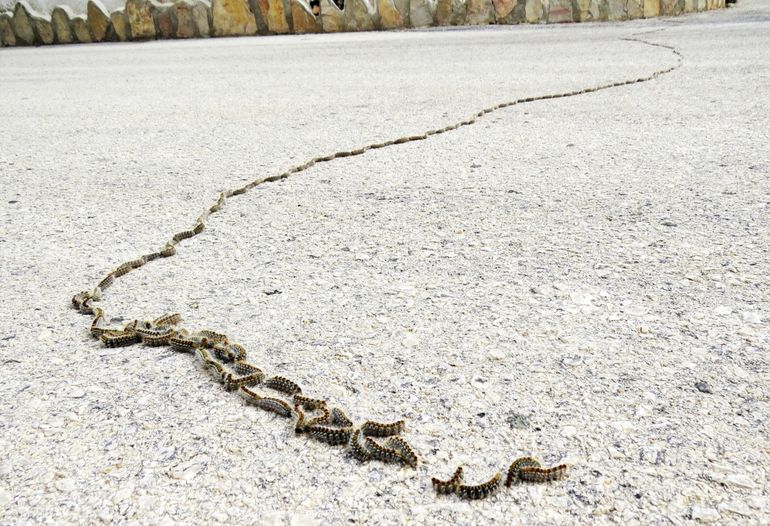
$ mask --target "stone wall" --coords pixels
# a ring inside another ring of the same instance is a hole
[[[100,0],[89,0],[86,16],[77,16],[66,6],[55,8],[50,16],[35,12],[25,0],[20,0],[11,12],[0,13],[0,46],[11,46],[192,38],[322,32],[384,30],[431,26],[612,21],[672,15],[725,7],[725,0],[346,0],[341,10],[333,0],[321,0],[319,16],[314,15],[307,0],[181,0],[174,2],[155,0],[127,0],[124,8],[109,12]]]

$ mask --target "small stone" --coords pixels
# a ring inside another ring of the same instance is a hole
[[[86,395],[85,391],[79,388],[75,388],[70,391],[69,396],[72,398],[82,398]]]
[[[506,418],[506,422],[511,429],[526,429],[530,426],[530,422],[529,418],[525,415],[514,412],[510,412]]]
[[[707,382],[703,381],[699,381],[695,383],[695,386],[700,392],[708,394],[712,394],[713,392]]]
[[[691,517],[693,520],[697,520],[704,523],[711,523],[719,520],[721,517],[719,513],[716,509],[708,507],[700,506],[693,506],[691,510]]]
[[[66,492],[70,492],[76,489],[76,484],[72,479],[66,478],[59,480],[55,482],[55,486],[59,491]]]

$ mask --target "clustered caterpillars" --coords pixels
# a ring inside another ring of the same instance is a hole
[[[400,461],[411,467],[416,468],[418,461],[418,456],[412,447],[402,438],[398,436],[392,436],[385,442],[385,446],[394,449],[399,453]]]

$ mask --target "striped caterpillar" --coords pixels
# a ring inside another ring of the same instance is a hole
[[[139,336],[135,331],[117,330],[108,330],[101,334],[100,339],[104,344],[105,346],[113,348],[132,345],[139,342]]]
[[[417,467],[418,459],[417,455],[414,450],[405,440],[397,436],[389,438],[385,443],[385,446],[392,448],[398,452],[401,458],[401,461],[413,468]]]
[[[431,479],[432,484],[435,490],[439,494],[447,494],[454,493],[461,484],[463,476],[463,470],[462,466],[458,466],[451,478],[447,480],[442,480],[435,477]]]
[[[338,428],[316,425],[314,426],[308,426],[306,430],[309,435],[315,439],[333,446],[346,444],[350,441],[353,431],[352,427]]]
[[[114,282],[114,275],[111,273],[101,280],[97,286],[99,288],[102,290],[105,290],[111,286]]]
[[[371,455],[369,451],[360,441],[362,437],[361,428],[355,430],[352,434],[350,438],[349,444],[351,453],[353,457],[361,462],[367,461],[371,459]]]
[[[521,457],[513,461],[508,470],[505,484],[508,488],[515,482],[520,481],[520,473],[522,468],[538,468],[541,466],[540,462],[531,457]]]
[[[227,344],[227,337],[226,335],[209,330],[199,330],[194,333],[194,335],[203,339],[207,342],[206,346],[207,345],[215,343],[220,343]]]
[[[238,392],[248,401],[258,407],[265,410],[276,413],[280,416],[288,418],[292,413],[292,408],[284,401],[274,398],[263,397],[245,386],[242,386]]]
[[[264,381],[265,386],[290,395],[298,394],[302,392],[302,389],[294,382],[282,376],[273,376]]]
[[[239,344],[215,342],[212,347],[218,359],[227,362],[244,360],[246,356],[246,350]]]
[[[311,398],[298,393],[293,396],[294,402],[309,410],[316,410],[326,406],[326,401],[324,400]]]
[[[170,325],[175,325],[182,321],[182,316],[178,313],[169,313],[161,316],[153,320],[153,324],[157,326]]]
[[[364,443],[367,450],[368,450],[371,457],[377,460],[388,463],[399,463],[403,461],[401,454],[395,449],[381,445],[371,438],[367,436],[364,436]]]
[[[260,371],[245,375],[236,377],[230,372],[225,373],[223,377],[223,382],[226,389],[231,391],[246,386],[259,383],[264,379],[264,374]]]
[[[394,422],[385,424],[373,421],[366,421],[361,427],[361,431],[363,435],[367,436],[382,437],[386,437],[399,434],[404,430],[405,424],[405,420],[401,420]]]
[[[195,236],[195,232],[192,230],[184,230],[186,231],[179,232],[173,235],[172,240],[177,243],[181,242],[181,241],[192,237]]]
[[[499,487],[501,478],[501,474],[498,472],[487,482],[477,485],[458,485],[456,491],[461,498],[473,500],[482,499],[494,493]]]
[[[329,424],[334,426],[345,427],[352,427],[353,423],[341,409],[337,408],[333,408],[330,413]]]
[[[561,464],[559,465],[548,468],[531,467],[521,468],[519,475],[520,479],[526,482],[539,483],[549,482],[559,480],[565,477],[569,467],[565,464]]]

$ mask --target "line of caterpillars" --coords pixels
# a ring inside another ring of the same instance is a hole
[[[314,439],[332,446],[347,445],[352,456],[360,461],[377,460],[417,467],[418,456],[408,442],[399,436],[405,429],[405,422],[401,420],[390,423],[366,421],[358,427],[340,408],[329,408],[325,400],[308,397],[302,394],[302,388],[295,382],[282,376],[266,376],[262,370],[246,360],[246,349],[239,344],[229,342],[226,335],[208,330],[192,331],[174,326],[181,322],[180,314],[167,314],[153,320],[140,322],[136,320],[127,323],[121,328],[109,327],[103,310],[76,296],[72,302],[80,311],[93,313],[91,334],[108,347],[119,347],[142,343],[149,346],[170,346],[177,351],[193,353],[200,364],[229,391],[235,391],[250,404],[285,418],[294,418],[294,429],[297,434],[303,433]],[[257,385],[288,395],[290,401],[261,395],[255,389]],[[383,444],[374,438],[388,438]]]
[[[542,483],[559,480],[566,477],[568,469],[567,464],[562,464],[548,468],[543,468],[539,461],[531,457],[521,457],[513,461],[508,470],[505,482],[506,488],[521,482]],[[444,480],[437,478],[432,478],[432,484],[437,494],[456,494],[462,498],[473,500],[486,498],[496,492],[501,485],[502,477],[500,472],[496,473],[489,481],[476,485],[463,485],[463,467],[459,466],[450,479]]]

